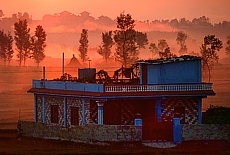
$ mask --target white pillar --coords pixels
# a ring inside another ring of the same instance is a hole
[[[103,109],[104,103],[100,101],[97,101],[98,109],[98,124],[103,124]]]

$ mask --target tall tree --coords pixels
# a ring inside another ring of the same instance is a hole
[[[148,43],[147,33],[146,35],[146,33],[140,32],[137,31],[136,34],[136,40],[139,50],[141,48],[145,48],[145,45],[149,44]]]
[[[102,43],[100,44],[103,44],[99,46],[98,52],[101,56],[102,55],[106,62],[106,64],[111,54],[111,49],[113,45],[112,32],[113,31],[109,31],[109,32],[102,33]]]
[[[88,41],[89,43],[88,38],[88,30],[86,29],[82,29],[81,36],[79,42],[80,44],[79,49],[80,55],[79,55],[83,62],[84,65],[85,62],[87,57],[88,45]]]
[[[202,60],[203,71],[208,70],[208,80],[210,83],[210,73],[213,68],[214,64],[217,62],[218,62],[219,57],[217,53],[223,46],[222,45],[222,41],[215,37],[215,35],[208,35],[204,37],[204,42],[200,48],[200,49]]]
[[[46,42],[46,35],[47,37],[46,33],[41,25],[39,25],[36,27],[35,34],[31,39],[31,44],[32,56],[35,61],[36,64],[37,62],[37,66],[38,68],[40,63],[45,57],[45,49],[46,45],[45,40]]]
[[[229,57],[230,55],[230,35],[226,37],[227,39],[227,44],[226,42],[227,45],[226,49],[225,47],[226,53]]]
[[[14,41],[12,36],[10,32],[8,32],[7,39],[7,45],[6,49],[7,53],[6,52],[7,56],[8,66],[9,66],[11,61],[13,57],[14,52],[13,47],[13,41]]]
[[[181,31],[177,33],[177,36],[176,40],[178,45],[180,45],[179,55],[180,53],[180,55],[187,54],[187,47],[185,43],[186,39],[187,39],[187,35],[183,32],[181,32]]]
[[[6,52],[6,44],[7,40],[6,37],[7,37],[5,33],[3,33],[5,32],[0,30],[0,57],[3,61],[5,66],[6,64],[6,57],[7,59]]]
[[[171,54],[170,47],[169,48],[168,44],[165,39],[161,39],[159,40],[158,41],[158,47],[159,57],[162,58],[169,58],[174,56],[172,52]]]
[[[14,24],[14,30],[15,28],[14,34],[15,32],[14,40],[15,38],[18,53],[17,56],[19,59],[19,66],[21,66],[22,62],[23,61],[24,61],[24,65],[25,67],[25,63],[27,59],[30,55],[29,56],[30,52],[30,33],[29,35],[30,29],[26,26],[28,26],[27,24],[27,20],[22,20],[18,19],[20,20]]]
[[[137,49],[136,35],[136,31],[134,30],[135,22],[132,18],[130,14],[127,14],[121,13],[119,17],[117,17],[117,26],[118,30],[114,31],[114,39],[116,47],[115,49],[116,51],[115,55],[116,57],[116,61],[119,61],[124,67],[128,67],[138,59],[139,52]]]
[[[8,61],[8,65],[9,65],[11,60],[13,56],[14,51],[13,50],[13,38],[10,32],[7,33],[9,34],[5,34],[3,30],[2,32],[0,29],[0,57],[4,62],[4,66],[6,66],[6,62]]]
[[[158,49],[155,43],[150,43],[150,44],[149,48],[151,53],[152,53],[152,58],[153,60],[153,55],[159,54],[158,53]]]

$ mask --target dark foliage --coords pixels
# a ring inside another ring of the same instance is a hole
[[[203,123],[206,124],[230,124],[230,109],[229,107],[225,107],[219,106],[210,105],[210,106],[206,111],[204,115],[204,118]]]

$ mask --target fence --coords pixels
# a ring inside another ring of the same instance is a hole
[[[182,138],[184,141],[191,140],[230,140],[230,124],[200,124],[196,125],[188,124],[182,124]]]
[[[19,133],[19,134],[30,137],[44,138],[49,139],[56,139],[74,141],[87,143],[96,142],[141,142],[142,137],[141,130],[141,126],[125,125],[107,125],[91,124],[87,124],[70,128],[68,128],[57,126],[48,126],[42,123],[37,122],[33,122],[19,121],[18,123],[19,129],[18,127]]]
[[[208,90],[212,90],[212,83],[203,83],[199,84],[180,84],[162,85],[155,84],[143,85],[109,85],[105,85],[105,92],[138,92],[155,91],[191,91]]]

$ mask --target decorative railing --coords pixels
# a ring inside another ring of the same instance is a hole
[[[105,85],[104,92],[141,92],[158,91],[191,91],[208,90],[212,90],[212,83],[201,83],[199,84],[174,84],[160,85],[156,84],[144,85]]]
[[[140,85],[119,84],[115,84],[111,85],[107,84],[85,83],[74,82],[62,81],[57,81],[37,80],[33,80],[33,88],[45,88],[49,89],[68,90],[78,91],[99,92],[142,92],[163,91],[191,91],[208,90],[212,90],[212,83],[203,83],[193,84],[195,83],[187,84],[164,84],[166,85],[160,84],[152,84],[146,85],[138,84]]]

